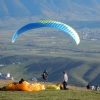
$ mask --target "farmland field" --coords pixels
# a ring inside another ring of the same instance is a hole
[[[100,60],[100,47],[98,46],[100,43],[100,41],[98,40],[92,40],[86,39],[88,40],[81,39],[81,41],[79,45],[76,45],[74,40],[68,35],[58,30],[50,29],[52,28],[45,29],[47,28],[41,29],[28,31],[19,36],[13,44],[11,41],[12,37],[15,31],[15,28],[13,28],[13,30],[8,29],[2,30],[0,30],[0,64],[5,66],[0,66],[0,72],[5,73],[10,72],[12,76],[14,76],[15,79],[19,79],[22,77],[28,80],[34,75],[38,80],[43,81],[41,80],[41,76],[43,69],[45,69],[49,70],[52,74],[51,73],[49,77],[49,81],[61,81],[62,71],[66,69],[70,78],[69,80],[69,84],[79,85],[80,86],[84,86],[89,82],[94,82],[92,83],[96,84],[100,82],[95,82],[97,81],[99,77],[100,63],[99,58]],[[95,81],[94,81],[92,80],[97,80]],[[77,71],[78,69],[78,73]]]

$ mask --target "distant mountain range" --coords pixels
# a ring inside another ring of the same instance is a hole
[[[100,0],[0,0],[0,19],[9,18],[21,18],[28,17],[42,19],[51,19],[68,20],[98,20],[100,19],[99,15],[100,17]]]

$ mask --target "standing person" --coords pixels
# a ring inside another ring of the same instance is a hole
[[[95,90],[95,86],[92,84],[90,87],[91,90]]]
[[[89,84],[86,86],[88,90],[89,88],[90,90],[90,84]]]
[[[68,76],[66,72],[67,71],[63,71],[63,86],[64,90],[68,90],[67,85],[68,80]]]
[[[99,85],[96,85],[96,91],[100,91],[100,89]]]
[[[48,76],[50,73],[46,70],[44,70],[42,76],[42,77],[45,81],[46,83],[48,80]]]

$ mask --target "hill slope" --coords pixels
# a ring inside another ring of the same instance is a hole
[[[88,20],[86,19],[90,20],[97,19],[95,20],[99,19],[100,11],[99,13],[100,7],[100,1],[98,0],[87,0],[89,1],[85,0],[84,1],[76,0],[56,0],[58,1],[54,0],[33,0],[35,1],[31,0],[30,1],[24,0],[9,0],[11,1],[7,0],[3,0],[1,1],[0,2],[0,20],[1,18],[14,17],[12,18],[21,17],[29,17],[29,16],[33,17],[37,16],[39,18],[45,18],[56,19],[67,20],[72,19],[76,20],[83,19]]]
[[[2,58],[0,60],[1,61],[0,63],[4,61],[5,65],[6,63],[5,67],[2,67],[0,71],[6,73],[10,72],[14,77],[15,79],[20,80],[20,78],[25,78],[23,79],[30,80],[34,75],[38,80],[39,81],[43,81],[42,76],[41,78],[42,72],[45,68],[46,69],[49,71],[50,71],[49,80],[51,82],[62,82],[62,73],[65,69],[67,71],[69,78],[68,84],[70,84],[78,86],[85,86],[88,82],[96,84],[99,84],[100,81],[98,80],[100,77],[99,72],[100,68],[99,64],[100,65],[99,61],[96,62],[96,64],[92,62],[91,63],[92,58],[90,61],[91,62],[84,60],[79,60],[79,58],[78,57],[75,61],[75,58],[70,58],[72,59],[65,57],[67,58],[59,57],[45,57],[41,56],[41,57],[32,56],[28,56],[22,55],[24,56],[18,55],[20,56],[14,56]],[[91,68],[91,65],[95,65],[93,66]],[[20,64],[18,63],[20,60]],[[15,59],[17,60],[12,60]],[[9,64],[8,62],[9,59]],[[13,65],[11,64],[14,63]],[[97,65],[98,63],[98,67]]]

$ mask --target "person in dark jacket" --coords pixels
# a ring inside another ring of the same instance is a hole
[[[20,84],[25,81],[22,77],[21,80],[19,81],[19,85]]]
[[[90,90],[90,84],[89,84],[86,86],[88,90],[89,88]]]
[[[50,73],[46,70],[44,70],[42,76],[42,77],[45,81],[46,83],[48,80],[48,76]]]

